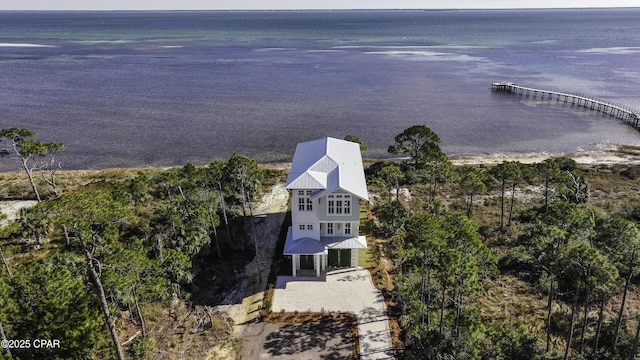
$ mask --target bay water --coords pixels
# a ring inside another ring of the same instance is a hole
[[[282,11],[144,12],[0,12],[0,128],[25,127],[36,131],[40,140],[66,143],[67,148],[60,156],[64,169],[201,164],[227,157],[234,152],[246,154],[262,162],[289,161],[298,142],[325,136],[358,135],[369,147],[365,157],[385,157],[395,135],[411,125],[425,124],[441,136],[441,147],[450,155],[583,152],[613,143],[640,144],[640,133],[617,120],[580,108],[490,91],[491,82],[510,81],[526,86],[586,95],[640,110],[640,9],[614,9],[410,11]],[[8,159],[0,159],[0,170],[14,169],[16,164]]]

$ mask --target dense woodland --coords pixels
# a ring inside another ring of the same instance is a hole
[[[383,238],[382,251],[390,259],[393,282],[385,291],[401,330],[400,357],[410,359],[635,359],[640,331],[640,308],[629,305],[629,299],[638,299],[636,287],[640,270],[640,208],[637,201],[636,167],[580,169],[572,159],[559,158],[528,165],[508,160],[494,166],[453,166],[440,149],[438,136],[425,126],[414,126],[398,134],[388,152],[408,156],[408,161],[373,163],[368,170],[369,185],[382,194],[374,209],[378,222],[371,226],[378,237]],[[594,188],[590,183],[590,176],[598,185]]]
[[[233,345],[228,318],[211,310],[233,279],[233,273],[254,255],[256,245],[251,217],[255,200],[262,188],[282,179],[282,172],[261,169],[254,160],[236,153],[225,161],[215,161],[204,167],[186,166],[167,170],[124,171],[74,177],[72,173],[56,177],[59,166],[53,155],[64,146],[43,144],[35,139],[35,134],[25,129],[4,129],[1,134],[5,151],[3,161],[19,161],[25,171],[28,185],[8,174],[3,180],[3,198],[30,198],[38,201],[36,205],[22,209],[19,219],[1,227],[0,248],[2,259],[0,274],[0,327],[3,339],[58,339],[61,348],[3,349],[0,358],[29,359],[149,358],[160,352],[171,359],[171,348],[191,334],[198,343],[181,356],[197,358],[219,345]],[[185,334],[156,345],[159,335],[150,330],[169,325],[182,330]]]
[[[637,287],[640,270],[639,191],[636,166],[580,166],[568,158],[549,159],[535,165],[509,161],[493,166],[477,165],[455,166],[439,147],[440,139],[427,126],[416,125],[390,139],[389,154],[408,159],[370,162],[365,170],[374,201],[365,209],[362,230],[367,232],[375,280],[388,301],[392,323],[398,325],[394,344],[401,359],[634,359],[637,351],[640,310]],[[187,165],[166,170],[115,170],[77,175],[60,171],[64,144],[42,143],[27,129],[5,129],[0,132],[0,161],[17,162],[24,171],[20,174],[2,174],[0,196],[4,199],[33,199],[38,203],[21,211],[19,218],[0,227],[0,336],[10,339],[60,339],[60,349],[11,349],[0,354],[0,359],[85,358],[122,358],[145,359],[160,355],[170,358],[186,343],[193,359],[224,346],[238,349],[239,343],[232,337],[228,318],[211,310],[234,280],[234,272],[252,258],[257,245],[252,214],[261,191],[284,179],[285,172],[261,168],[254,160],[238,154],[202,167]],[[168,326],[184,331],[171,339],[161,335]],[[354,135],[347,139],[361,143]]]

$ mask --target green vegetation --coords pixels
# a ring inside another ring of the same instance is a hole
[[[453,166],[439,148],[439,137],[426,127],[418,124],[397,135],[389,153],[409,155],[408,161],[384,161],[371,164],[366,171],[370,190],[378,193],[373,209],[376,220],[371,236],[380,240],[394,282],[381,287],[391,307],[392,323],[397,321],[400,331],[396,344],[399,359],[634,359],[637,352],[639,328],[636,289],[640,267],[638,192],[635,165],[581,167],[569,158],[549,159],[537,164],[523,164],[516,161],[505,161],[494,166],[478,165]]]
[[[510,161],[492,166],[474,165],[454,166],[440,148],[440,138],[427,127],[419,124],[398,134],[388,152],[409,156],[408,161],[390,160],[371,163],[366,171],[373,204],[362,208],[361,230],[369,233],[370,248],[360,256],[387,300],[398,359],[634,359],[638,348],[640,305],[637,300],[640,277],[640,182],[638,165],[582,166],[567,158],[554,158],[533,165]],[[0,337],[10,339],[60,339],[61,348],[5,349],[0,359],[80,358],[123,358],[146,359],[156,356],[202,358],[212,354],[239,354],[229,318],[208,306],[218,304],[235,278],[259,247],[253,216],[256,200],[263,189],[283,180],[284,172],[260,168],[253,159],[237,154],[202,168],[190,164],[172,169],[113,169],[101,171],[62,172],[53,157],[64,145],[40,143],[27,129],[2,130],[1,154],[28,161],[27,172],[0,174],[0,199],[39,199],[36,205],[21,210],[18,220],[0,226]],[[267,321],[336,320],[335,314],[271,313],[266,302],[263,313]],[[46,158],[54,167],[34,166]],[[363,144],[356,136],[349,136],[349,140]]]
[[[354,135],[349,135],[345,136],[344,140],[352,142],[359,144],[360,148],[361,151],[365,151],[368,150],[368,147],[361,139]]]
[[[56,172],[60,166],[55,157],[57,152],[65,148],[64,144],[51,142],[45,143],[35,139],[36,135],[32,130],[21,128],[7,128],[0,130],[0,142],[4,141],[7,145],[6,148],[0,148],[0,157],[12,155],[19,159],[21,166],[24,170],[29,180],[31,188],[36,199],[40,201],[41,197],[36,184],[34,171],[38,170],[42,176],[43,181],[47,183],[55,195],[59,195],[56,183]]]
[[[0,335],[7,339],[42,339],[59,340],[60,348],[7,349],[0,354],[0,358],[27,359],[153,358],[157,354],[203,357],[207,353],[230,347],[233,354],[238,344],[232,337],[230,321],[226,315],[212,312],[208,305],[218,303],[235,272],[253,257],[256,244],[255,229],[250,221],[255,201],[264,187],[282,180],[282,172],[260,168],[252,159],[235,153],[228,161],[215,161],[207,167],[186,166],[165,170],[110,170],[102,172],[59,172],[57,191],[52,191],[35,205],[21,210],[19,219],[0,227],[0,252],[2,259],[0,275]],[[11,197],[25,198],[41,184],[28,175],[27,181],[36,187],[20,187]],[[0,175],[1,184],[17,184],[25,180],[14,173]]]

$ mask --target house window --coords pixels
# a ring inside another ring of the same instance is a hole
[[[328,195],[327,200],[327,213],[330,215],[351,215],[351,195]]]
[[[314,225],[310,224],[306,226],[307,230],[313,230],[313,226]]]
[[[347,235],[351,235],[351,223],[345,223],[344,234]]]
[[[332,223],[327,223],[327,235],[333,235],[334,233],[334,224]]]
[[[298,191],[298,210],[301,211],[312,211],[313,209],[312,202],[311,198],[312,192],[311,190],[302,190]]]
[[[299,230],[305,230],[305,225],[301,225],[303,224],[299,225]]]

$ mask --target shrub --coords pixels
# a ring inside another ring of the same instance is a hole
[[[152,359],[155,346],[155,342],[152,338],[148,336],[144,336],[136,339],[129,348],[129,352],[132,358],[137,360],[141,360]]]

